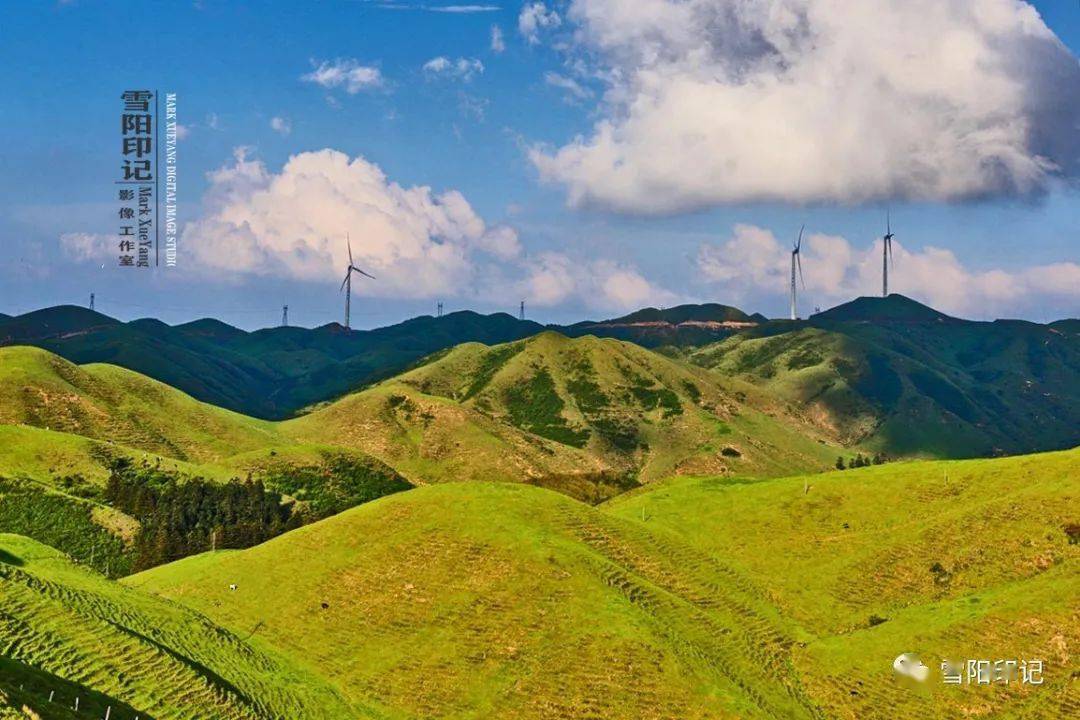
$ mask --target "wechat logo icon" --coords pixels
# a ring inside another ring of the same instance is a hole
[[[896,658],[893,663],[893,667],[894,671],[898,676],[915,680],[919,682],[924,682],[929,675],[930,670],[915,653],[903,653]]]

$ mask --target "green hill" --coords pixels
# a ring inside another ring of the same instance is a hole
[[[722,558],[734,575],[767,590],[771,603],[813,638],[793,648],[792,662],[808,693],[825,717],[898,717],[951,718],[965,716],[1043,718],[1074,717],[1080,708],[1070,647],[1080,641],[1075,602],[1080,579],[1080,487],[1080,449],[1063,452],[994,460],[901,463],[816,476],[747,484],[727,483],[721,480],[679,478],[615,500],[609,510],[624,519],[645,519],[649,527],[667,532],[708,557]],[[994,691],[978,686],[952,687],[941,684],[940,661],[983,658],[1044,659],[1046,686]],[[928,692],[917,693],[887,679],[892,658],[904,651],[917,652],[932,671]]]
[[[665,346],[684,347],[702,345],[727,337],[747,327],[752,327],[766,320],[758,314],[751,316],[735,307],[712,303],[706,304],[682,305],[666,309],[646,308],[621,317],[602,321],[585,321],[557,329],[562,333],[572,337],[587,335],[613,338],[633,342],[642,346],[653,348]]]
[[[110,575],[124,574],[131,564],[142,517],[135,507],[114,507],[115,499],[107,496],[106,481],[122,466],[163,486],[178,486],[196,479],[218,485],[234,479],[252,479],[285,496],[309,519],[325,516],[380,495],[409,487],[392,469],[358,450],[317,443],[300,443],[280,433],[277,425],[204,404],[166,385],[121,368],[107,365],[77,366],[41,349],[17,346],[0,349],[0,531],[17,532],[48,543]],[[208,539],[193,546],[197,551],[209,546]]]
[[[887,298],[863,298],[799,323],[770,323],[691,352],[690,360],[728,376],[738,377],[761,386],[846,443],[859,443],[895,455],[966,457],[1057,449],[1080,445],[1080,336],[1069,336],[1052,327],[1018,321],[972,322],[950,318],[895,294]]]
[[[426,316],[371,331],[346,331],[337,323],[314,329],[279,327],[249,333],[208,318],[173,327],[149,318],[126,323],[75,306],[59,306],[0,321],[0,345],[35,345],[78,364],[107,363],[124,367],[165,383],[208,403],[258,417],[278,419],[292,415],[307,405],[340,396],[364,384],[393,375],[425,355],[464,342],[498,343],[530,336],[543,328],[536,323],[518,320],[506,314],[482,315],[472,312],[453,312],[441,318]]]
[[[253,419],[197,401],[172,387],[116,366],[99,364],[78,366],[40,349],[16,346],[0,348],[0,425],[27,425],[114,443],[182,460],[213,462],[228,456],[267,446],[278,440],[273,423]]]
[[[1074,319],[1061,320],[1050,323],[1048,327],[1063,334],[1074,336],[1080,335],[1080,319]]]
[[[0,534],[0,648],[0,703],[29,708],[34,714],[15,713],[18,718],[103,718],[109,707],[112,718],[216,718],[247,719],[285,717],[310,718],[376,717],[360,705],[348,703],[319,678],[282,655],[213,624],[201,614],[126,588],[76,565],[53,549],[18,536]],[[73,712],[76,697],[79,701],[79,712]]]
[[[1074,609],[1080,557],[1075,534],[1080,451],[999,460],[907,463],[797,478],[752,482],[683,477],[633,492],[598,509],[528,486],[475,483],[430,486],[379,500],[246,551],[201,555],[131,577],[123,584],[191,607],[236,634],[258,626],[260,640],[286,657],[306,657],[312,670],[350,702],[378,704],[392,717],[506,717],[851,718],[1070,717],[1080,708],[1072,684],[1069,648],[1080,640]],[[938,668],[942,658],[1043,658],[1045,685],[1003,688],[943,685]],[[934,673],[925,688],[908,689],[892,677],[892,660],[902,652],[918,652]]]
[[[899,294],[891,294],[885,298],[864,296],[814,315],[814,321],[839,322],[848,322],[897,323],[956,322],[957,320],[918,302]]]
[[[795,682],[783,669],[782,650],[792,629],[759,600],[706,564],[687,568],[684,556],[669,557],[639,525],[613,518],[563,496],[527,486],[476,483],[433,486],[367,505],[248,551],[197,557],[130,578],[124,584],[186,604],[230,628],[260,627],[260,638],[284,653],[310,656],[314,670],[351,702],[373,697],[396,717],[516,717],[650,717],[709,718],[737,712],[743,717],[812,717]]]
[[[572,339],[549,331],[523,341],[490,347],[477,344],[462,345],[409,372],[282,425],[282,431],[300,440],[325,442],[358,448],[387,462],[417,483],[455,479],[522,480],[564,490],[580,498],[604,497],[631,485],[675,473],[774,475],[831,466],[837,452],[816,439],[812,429],[774,412],[775,408],[744,385],[724,386],[716,376],[625,342],[587,337]],[[601,488],[580,484],[591,477]]]

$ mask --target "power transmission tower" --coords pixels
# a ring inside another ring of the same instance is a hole
[[[287,328],[288,324],[288,305],[283,305],[282,326]]]
[[[443,301],[438,301],[437,304],[437,317],[440,318],[443,316],[443,309],[444,305]]]
[[[92,312],[95,308],[95,294],[90,292],[90,297],[89,308]]]

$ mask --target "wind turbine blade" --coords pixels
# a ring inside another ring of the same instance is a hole
[[[803,234],[805,228],[805,224],[803,224],[800,229],[795,247],[796,252],[800,251],[801,246],[801,242]]]
[[[887,235],[891,235],[891,213],[889,209],[887,209]]]
[[[803,274],[801,266],[801,254],[796,254],[796,258],[797,262],[800,281],[804,290],[805,290],[805,282],[803,278]]]
[[[356,272],[369,278],[374,279],[376,278],[372,275],[358,268],[354,267],[350,268]]]
[[[349,263],[350,267],[353,265],[353,260],[351,252],[351,240],[348,232],[347,235],[347,243]]]
[[[349,279],[349,273],[347,272],[346,276],[342,283],[340,289],[339,287],[339,291],[343,291],[344,290]]]

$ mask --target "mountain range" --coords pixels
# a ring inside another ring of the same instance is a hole
[[[0,710],[0,720],[81,717],[258,720],[285,718],[696,718],[1073,717],[1080,709],[1067,674],[1069,646],[1078,643],[1074,606],[1080,546],[1075,479],[1080,471],[1080,323],[966,322],[895,295],[857,300],[801,321],[771,320],[719,305],[648,309],[615,319],[552,328],[502,315],[456,313],[359,333],[334,325],[247,332],[212,319],[172,326],[151,319],[125,323],[69,305],[0,320]],[[975,647],[995,657],[1044,658],[1046,684],[1035,692],[982,693],[979,686],[905,688],[887,676],[898,651],[919,650],[932,668]],[[993,459],[924,460],[1060,450]]]
[[[0,345],[36,345],[78,364],[107,363],[128,368],[181,390],[202,401],[259,418],[283,419],[400,373],[429,355],[471,342],[494,345],[526,339],[546,330],[570,337],[596,336],[624,340],[765,390],[793,416],[799,416],[836,441],[897,455],[964,457],[1065,448],[1080,442],[1080,320],[1065,320],[1047,325],[1018,321],[977,322],[953,318],[897,294],[884,298],[861,298],[800,321],[772,320],[720,304],[642,310],[619,318],[546,327],[504,314],[452,313],[440,318],[425,316],[371,331],[347,331],[336,323],[313,329],[283,327],[247,332],[209,318],[171,327],[156,320],[119,321],[72,305],[49,308],[0,321]]]

